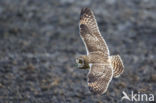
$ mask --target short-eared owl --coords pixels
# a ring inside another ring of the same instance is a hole
[[[119,55],[110,56],[108,47],[105,41],[101,35],[99,31],[99,29],[97,25],[96,20],[92,11],[88,8],[85,8],[81,10],[79,27],[80,29],[80,35],[85,45],[87,53],[87,55],[83,55],[77,58],[76,59],[76,63],[77,63],[79,68],[82,69],[90,69],[87,78],[88,76],[88,83],[89,89],[92,93],[97,94],[102,94],[106,92],[111,80],[112,80],[112,77],[118,77],[123,73],[124,69],[124,67],[121,59]]]

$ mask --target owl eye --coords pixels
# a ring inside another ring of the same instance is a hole
[[[83,63],[83,60],[81,59],[79,59],[79,63]]]

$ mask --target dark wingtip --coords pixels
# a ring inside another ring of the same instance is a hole
[[[88,87],[91,93],[91,94],[96,95],[101,95],[103,94],[99,91],[95,91],[92,87]]]
[[[91,15],[92,13],[90,8],[82,8],[81,11],[80,16],[80,20],[83,16],[83,15],[87,14],[85,15]]]

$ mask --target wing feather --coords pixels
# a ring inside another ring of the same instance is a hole
[[[83,41],[87,49],[88,53],[91,52],[100,51],[104,53],[104,54],[108,56],[109,55],[109,51],[107,45],[105,41],[101,35],[99,31],[99,29],[97,25],[97,23],[93,13],[90,9],[86,8],[85,8],[81,10],[80,19],[80,24],[79,26],[80,30],[80,34]]]
[[[88,86],[91,92],[95,94],[100,94],[100,95],[106,92],[111,80],[112,80],[113,72],[112,67],[109,65],[99,65],[93,64],[90,69],[89,73],[88,74]]]

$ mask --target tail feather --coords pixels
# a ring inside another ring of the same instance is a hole
[[[110,56],[111,60],[111,64],[113,68],[113,77],[117,78],[118,77],[122,74],[124,70],[124,66],[121,58],[119,55],[112,55],[114,56]]]

